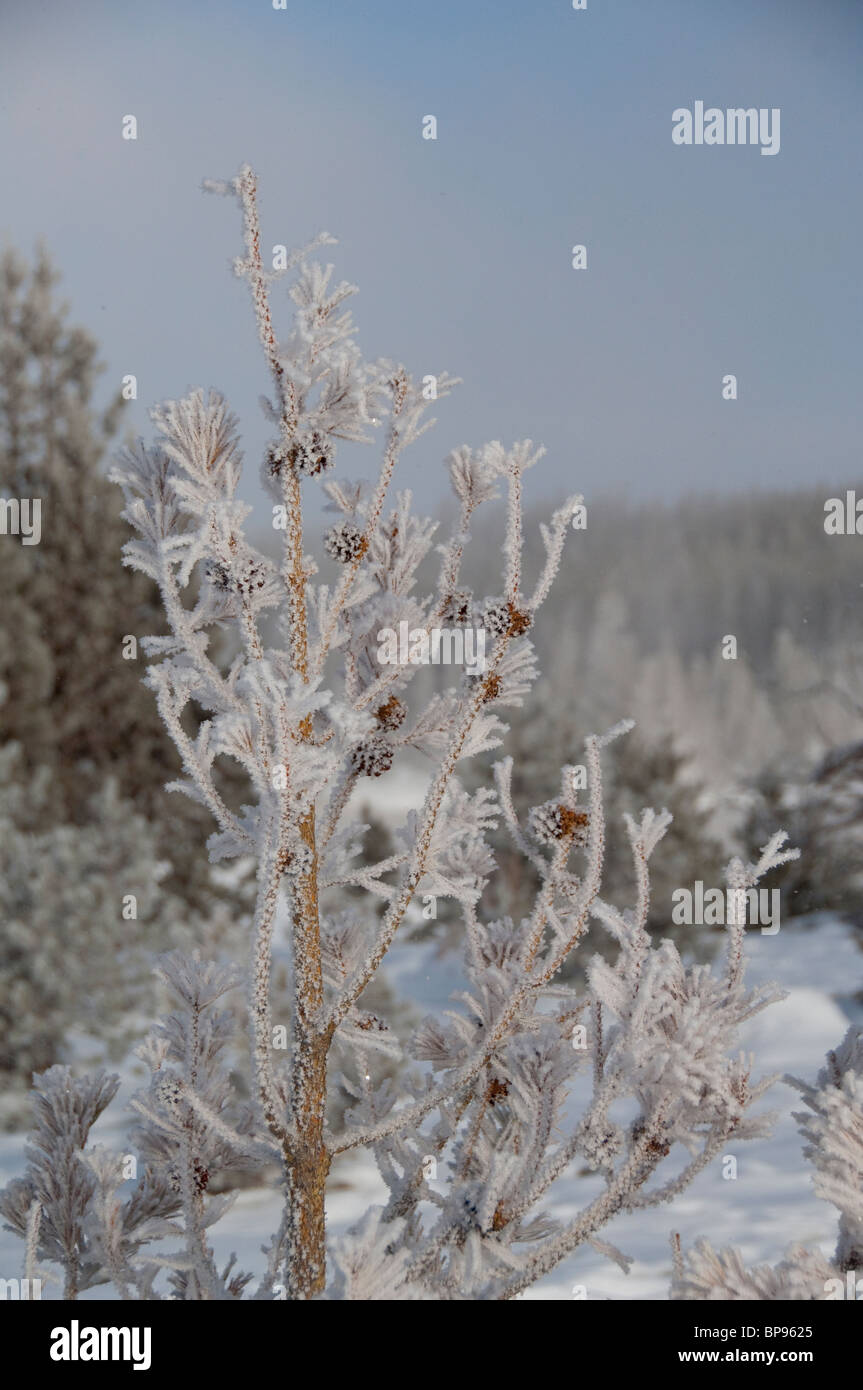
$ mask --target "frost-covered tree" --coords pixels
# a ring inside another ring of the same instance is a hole
[[[605,825],[601,753],[628,725],[563,749],[557,787],[522,820],[513,806],[513,760],[496,763],[495,786],[468,790],[457,772],[507,734],[501,714],[524,700],[538,671],[530,634],[560,565],[575,497],[541,527],[543,558],[534,578],[523,565],[523,480],[542,453],[529,442],[458,449],[447,460],[458,511],[453,533],[441,544],[435,592],[417,593],[417,571],[433,546],[434,525],[413,515],[409,492],[386,499],[401,454],[428,428],[423,391],[400,364],[361,358],[346,302],[353,291],[311,256],[325,235],[291,258],[294,329],[281,339],[270,315],[274,274],[263,267],[255,175],[246,167],[219,191],[235,195],[242,209],[246,251],[234,267],[250,288],[273,393],[264,406],[274,429],[261,474],[284,532],[281,564],[270,562],[247,539],[236,424],[221,396],[200,391],[153,411],[157,440],[128,450],[115,470],[137,538],[126,547],[126,562],[158,583],[171,633],[150,638],[148,682],[184,763],[183,791],[208,808],[217,825],[209,843],[213,862],[252,855],[257,867],[257,899],[249,947],[248,1018],[254,1085],[254,1115],[234,1116],[224,1083],[203,1072],[188,1024],[170,1023],[159,1048],[151,1048],[152,1095],[141,1104],[153,1181],[178,1185],[183,1204],[182,1297],[229,1298],[241,1294],[244,1277],[217,1270],[207,1238],[213,1170],[251,1152],[280,1157],[286,1204],[256,1296],[359,1298],[505,1299],[513,1297],[587,1242],[621,1262],[601,1232],[618,1214],[672,1199],[727,1143],[762,1131],[748,1106],[764,1089],[735,1050],[737,1027],[773,997],[744,986],[743,921],[730,923],[724,967],[685,966],[673,944],[648,935],[650,860],[671,819],[647,809],[626,820],[635,884],[634,905],[621,911],[602,895]],[[367,993],[418,894],[453,900],[463,921],[464,989],[451,1013],[419,1023],[403,1070],[385,1075],[399,1040],[366,1005]],[[351,794],[418,751],[430,761],[428,789],[384,860],[369,860]],[[389,1192],[336,1250],[326,1250],[325,1187],[333,1157],[361,1147],[373,1152]],[[381,639],[405,621],[412,632],[481,630],[487,642],[482,669],[449,668],[450,684],[423,702],[411,685],[420,665]],[[500,822],[536,876],[537,887],[526,913],[491,915],[483,904],[496,864],[486,836]],[[474,514],[503,490],[506,510],[501,572],[484,593],[470,590],[460,576]],[[336,517],[322,545],[341,567],[336,584],[319,584],[305,536],[305,490],[320,481]],[[550,1214],[555,1183],[576,1160],[603,1175],[602,1192],[564,1222]],[[336,471],[338,441],[371,442],[383,430],[381,466],[374,485],[356,484]],[[5,1201],[37,1258],[50,1257],[32,1228],[52,1212],[33,1177]],[[270,983],[281,904],[287,915],[293,990],[289,1011],[274,1005]],[[790,856],[780,832],[752,864],[732,861],[728,884],[743,891]],[[594,957],[578,991],[559,978],[573,952],[589,953],[592,920],[614,941],[611,958]],[[219,782],[226,758],[240,763],[252,787],[248,804],[233,810]],[[354,1101],[338,1131],[327,1123],[327,1097],[340,1072]],[[93,1188],[85,1219],[95,1223],[90,1249],[115,1252]],[[563,1118],[572,1082],[586,1072],[592,1096],[577,1121]],[[182,990],[186,1014],[211,1002],[194,961]],[[210,638],[218,624],[239,635],[236,657],[220,663]],[[193,735],[182,719],[190,706],[205,716]],[[583,794],[572,769],[588,770]],[[441,372],[437,396],[455,384]]]
[[[173,748],[139,676],[141,660],[128,659],[131,638],[165,628],[158,592],[150,578],[123,570],[118,561],[130,531],[118,513],[116,488],[104,474],[104,457],[119,424],[120,399],[100,413],[93,399],[100,369],[93,337],[72,322],[57,295],[58,274],[43,250],[30,265],[12,250],[0,256],[0,495],[7,500],[37,499],[42,512],[38,544],[26,544],[12,532],[0,536],[3,593],[0,620],[0,1065],[5,1094],[0,1122],[15,1120],[34,1073],[69,1058],[73,1039],[111,1048],[135,1031],[153,1004],[152,954],[191,939],[185,926],[213,940],[224,910],[202,853],[208,818],[202,808],[164,793],[165,767],[178,766]]]
[[[119,423],[122,405],[119,396],[101,413],[93,398],[101,369],[96,344],[89,332],[69,321],[68,309],[57,297],[58,275],[44,249],[30,265],[13,250],[0,255],[0,497],[38,500],[42,511],[39,544],[24,544],[12,533],[0,536],[4,596],[0,614],[0,699],[3,740],[18,744],[17,778],[49,777],[52,791],[41,806],[41,828],[84,823],[109,777],[140,814],[153,820],[161,858],[168,862],[172,890],[198,906],[213,901],[208,874],[199,851],[206,835],[206,818],[198,808],[164,794],[165,767],[174,765],[176,756],[139,676],[141,665],[128,640],[164,628],[158,592],[149,578],[122,570],[118,558],[130,531],[118,514],[116,489],[105,476],[104,460]]]
[[[227,904],[200,916],[166,886],[171,866],[160,854],[157,830],[109,781],[89,798],[77,823],[53,824],[54,782],[46,766],[23,776],[20,746],[12,743],[0,748],[0,1077],[3,1092],[0,1125],[18,1121],[33,1074],[76,1055],[118,1057],[146,1023],[158,1001],[152,978],[152,959],[157,952],[199,941],[216,950],[232,933]]]
[[[133,1137],[144,1166],[133,1189],[122,1196],[129,1158],[98,1145],[85,1149],[91,1128],[116,1093],[119,1079],[102,1074],[76,1079],[68,1067],[53,1066],[35,1084],[35,1125],[23,1178],[13,1181],[0,1196],[0,1214],[27,1245],[26,1265],[31,1278],[39,1260],[49,1264],[44,1277],[57,1278],[53,1265],[61,1268],[64,1297],[73,1299],[79,1291],[111,1281],[121,1297],[154,1298],[153,1281],[161,1269],[169,1269],[172,1288],[181,1299],[239,1295],[249,1278],[215,1270],[204,1230],[231,1206],[231,1196],[207,1197],[211,1170],[230,1171],[241,1163],[261,1162],[255,1142],[240,1133],[252,1124],[249,1112],[234,1096],[223,1056],[233,1027],[231,1015],[212,1006],[237,984],[237,971],[173,953],[160,960],[159,973],[177,1008],[148,1036],[138,1053],[150,1070],[150,1084],[133,1102],[142,1122]],[[165,1252],[160,1243],[171,1236],[180,1238],[180,1250]]]
[[[818,1252],[798,1245],[789,1248],[783,1261],[776,1266],[762,1265],[747,1270],[739,1251],[730,1246],[716,1252],[706,1239],[685,1254],[676,1246],[672,1297],[687,1300],[802,1300],[831,1301],[863,1298],[863,1029],[851,1026],[837,1051],[828,1053],[826,1066],[819,1072],[815,1085],[787,1078],[802,1094],[808,1110],[795,1115],[806,1142],[803,1153],[813,1165],[815,1193],[838,1208],[839,1218],[837,1246],[831,1261]]]
[[[779,817],[801,849],[801,858],[784,870],[780,882],[790,915],[829,912],[849,919],[859,927],[863,922],[863,789],[861,744],[835,748],[814,767],[784,762],[762,769],[747,792],[748,810],[745,832],[756,838]]]
[[[54,774],[53,821],[70,820],[98,785],[108,763],[116,767],[118,747],[127,748],[126,779],[133,779],[159,746],[159,732],[134,677],[134,664],[122,660],[122,638],[140,617],[148,624],[158,620],[151,586],[139,576],[127,576],[118,585],[115,558],[128,534],[116,512],[113,489],[102,472],[102,461],[118,420],[119,400],[102,416],[92,404],[98,369],[96,342],[81,328],[68,324],[66,309],[56,298],[57,274],[43,250],[31,267],[11,250],[0,259],[0,491],[6,498],[37,498],[41,504],[41,534],[37,545],[20,545],[12,535],[3,536],[4,603],[0,621],[4,638],[0,655],[0,676],[5,692],[3,715],[4,737],[19,744],[26,771],[49,766]],[[128,741],[129,724],[135,725],[135,741]]]

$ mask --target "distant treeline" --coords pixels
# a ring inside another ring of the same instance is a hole
[[[616,498],[587,499],[587,527],[570,535],[561,572],[534,637],[542,656],[559,643],[561,619],[574,634],[592,628],[598,600],[610,590],[626,604],[630,629],[644,651],[669,643],[685,661],[714,653],[723,634],[733,633],[756,675],[767,671],[776,632],[785,629],[814,657],[842,642],[859,642],[863,632],[863,537],[826,535],[824,528],[825,490],[756,493],[728,498],[692,497],[673,504],[637,506]],[[488,586],[493,553],[499,545],[494,518],[479,516],[465,565],[465,576],[479,588]],[[538,527],[550,508],[530,508],[525,522],[531,558],[537,567],[542,553]]]

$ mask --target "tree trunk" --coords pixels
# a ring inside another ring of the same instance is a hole
[[[313,808],[299,825],[303,842],[313,851],[312,867],[299,883],[294,921],[294,944],[296,991],[291,1113],[293,1118],[292,1155],[288,1174],[289,1236],[287,1281],[289,1297],[302,1300],[322,1292],[326,1283],[325,1190],[331,1157],[324,1140],[327,1093],[327,1060],[331,1036],[320,1029],[323,993],[317,887],[317,859],[315,839],[315,814]]]

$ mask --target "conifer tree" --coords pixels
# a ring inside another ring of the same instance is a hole
[[[606,828],[602,751],[630,731],[629,722],[561,749],[558,786],[523,817],[513,802],[513,758],[495,763],[494,784],[467,790],[460,770],[507,737],[506,712],[528,698],[538,672],[531,635],[558,572],[576,496],[539,528],[543,554],[537,573],[525,567],[523,498],[528,472],[543,454],[528,441],[455,449],[446,463],[459,515],[441,546],[434,592],[417,592],[418,572],[436,530],[391,483],[402,455],[428,427],[423,389],[399,363],[363,359],[345,303],[354,291],[313,257],[326,234],[288,260],[295,322],[284,339],[275,329],[270,294],[281,275],[263,267],[256,175],[247,167],[217,190],[238,200],[246,246],[234,269],[248,284],[273,392],[264,405],[274,433],[262,462],[262,481],[285,524],[280,565],[252,546],[238,489],[242,461],[235,420],[220,394],[198,390],[153,410],[156,440],[126,449],[115,470],[136,537],[125,546],[126,562],[158,584],[170,630],[147,638],[148,684],[184,764],[180,788],[212,815],[211,861],[254,858],[257,893],[245,971],[254,1107],[243,1107],[220,1060],[231,1018],[209,1010],[238,977],[197,957],[170,957],[161,968],[180,1005],[144,1044],[152,1082],[136,1104],[145,1128],[147,1210],[162,1217],[172,1188],[181,1201],[183,1249],[170,1255],[180,1297],[223,1300],[243,1296],[248,1276],[218,1268],[206,1233],[226,1208],[212,1177],[248,1157],[280,1158],[284,1207],[254,1297],[357,1299],[511,1299],[587,1243],[624,1267],[628,1261],[601,1233],[618,1214],[670,1202],[726,1145],[761,1134],[765,1122],[749,1110],[765,1089],[737,1048],[738,1027],[775,996],[744,984],[744,921],[731,920],[720,970],[685,964],[673,944],[649,936],[650,862],[671,821],[667,811],[624,817],[633,864],[633,907],[621,910],[603,895]],[[78,1201],[47,1191],[40,1144],[23,1179],[6,1190],[1,1208],[35,1260],[54,1259],[77,1285],[74,1255],[51,1238],[60,1219],[78,1222],[90,1261],[87,1276],[159,1297],[119,1211],[109,1160],[86,1147],[91,1113],[109,1087],[54,1070],[39,1082],[40,1116],[49,1123]],[[366,999],[417,894],[451,899],[461,917],[464,986],[452,1011],[420,1021],[396,1078],[388,1069],[401,1044]],[[385,782],[403,756],[428,758],[428,787],[384,859],[370,862],[350,798],[367,777]],[[459,670],[430,701],[416,696],[417,664],[384,639],[404,622],[412,629],[481,630],[487,642],[484,666]],[[373,1153],[389,1194],[336,1246],[326,1240],[326,1183],[334,1158],[361,1147]],[[487,833],[500,822],[538,882],[527,912],[489,912],[484,895],[497,869]],[[501,495],[506,503],[499,571],[476,593],[460,577],[476,511]],[[342,570],[335,584],[318,583],[306,533],[307,490],[319,481],[339,517],[321,539]],[[544,1205],[556,1182],[576,1160],[602,1177],[600,1194],[561,1221]],[[732,860],[727,884],[739,896],[794,854],[776,832],[752,861]],[[357,485],[337,467],[341,441],[372,442],[383,432],[378,481]],[[274,952],[285,924],[293,992],[288,1004],[273,997]],[[239,809],[225,799],[221,769],[231,758],[245,770],[251,794]],[[339,1071],[353,1102],[337,1128],[328,1124],[327,1101]],[[589,957],[580,989],[560,979],[575,952]],[[226,623],[240,638],[230,660],[211,638]],[[578,1117],[566,1111],[576,1077],[591,1089]],[[615,944],[610,959],[590,950],[599,929]],[[190,706],[205,714],[192,734],[183,719]],[[441,371],[438,398],[456,383]],[[364,891],[345,905],[346,887]]]
[[[138,813],[154,820],[159,854],[170,863],[170,888],[198,906],[212,899],[209,878],[197,849],[205,835],[206,819],[198,809],[164,793],[165,771],[176,765],[176,756],[140,680],[142,661],[125,657],[142,635],[164,628],[156,589],[150,579],[119,568],[118,558],[130,532],[118,515],[116,487],[105,476],[104,459],[119,425],[123,408],[119,393],[104,412],[96,408],[93,395],[100,370],[95,341],[84,329],[70,323],[67,308],[57,297],[58,275],[43,248],[30,267],[15,251],[0,256],[0,497],[41,501],[41,534],[37,545],[10,534],[0,536],[4,596],[0,612],[0,727],[3,742],[17,744],[16,776],[49,775],[52,795],[41,802],[42,827],[86,821],[109,776]]]

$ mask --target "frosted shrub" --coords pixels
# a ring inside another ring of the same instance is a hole
[[[157,829],[109,781],[80,808],[80,824],[51,824],[55,788],[49,767],[28,776],[22,774],[19,744],[0,745],[0,937],[0,1076],[3,1082],[2,1124],[18,1121],[33,1074],[65,1059],[84,1042],[101,1055],[121,1056],[153,1010],[152,961],[154,951],[204,938],[215,941],[218,916],[208,923],[165,887],[170,865],[160,858]]]
[[[672,1296],[679,1299],[706,1300],[804,1300],[831,1301],[863,1298],[863,1030],[852,1025],[836,1052],[830,1052],[814,1086],[792,1078],[787,1078],[802,1094],[808,1110],[795,1115],[806,1143],[804,1153],[815,1169],[815,1192],[839,1211],[838,1239],[832,1261],[816,1251],[797,1245],[791,1246],[778,1266],[763,1265],[747,1270],[739,1251],[730,1246],[717,1252],[703,1239],[687,1255],[677,1250]]]
[[[620,1213],[669,1201],[734,1138],[758,1135],[763,1123],[746,1113],[764,1089],[734,1050],[738,1026],[773,997],[744,987],[743,925],[730,925],[723,971],[684,965],[672,943],[648,936],[649,862],[671,819],[647,809],[626,821],[637,887],[635,905],[621,912],[601,896],[605,836],[601,752],[627,725],[568,750],[555,797],[521,816],[513,803],[511,759],[495,764],[496,785],[469,792],[456,774],[468,760],[504,741],[506,709],[522,704],[537,674],[530,634],[559,567],[576,496],[540,527],[545,559],[533,580],[522,571],[522,493],[525,475],[542,454],[529,442],[456,449],[446,465],[460,512],[452,535],[439,546],[436,591],[418,594],[416,573],[433,546],[434,524],[414,516],[408,491],[386,499],[399,458],[428,429],[423,391],[400,365],[361,358],[346,301],[354,291],[311,257],[326,235],[290,260],[293,331],[279,338],[270,315],[273,274],[263,267],[254,173],[246,167],[219,191],[236,195],[244,215],[245,253],[234,268],[249,285],[273,391],[264,408],[274,428],[261,473],[285,541],[279,565],[253,547],[243,527],[250,509],[237,498],[241,464],[235,421],[220,395],[198,391],[153,412],[157,442],[127,451],[116,471],[137,538],[126,547],[126,562],[157,581],[171,634],[148,639],[149,685],[185,765],[180,789],[208,808],[217,826],[208,844],[212,862],[252,855],[257,867],[257,896],[246,971],[254,1111],[242,1114],[224,1074],[212,1075],[222,1023],[203,1042],[189,1022],[227,982],[201,979],[202,962],[170,965],[183,1008],[146,1047],[154,1080],[138,1106],[149,1137],[138,1142],[151,1188],[181,1203],[174,1291],[187,1298],[239,1297],[248,1277],[217,1270],[205,1233],[229,1200],[209,1193],[214,1175],[235,1161],[277,1156],[284,1172],[284,1214],[254,1296],[355,1298],[503,1299],[513,1297],[585,1243],[626,1264],[600,1233]],[[463,923],[465,987],[453,1012],[420,1023],[403,1066],[392,1075],[399,1042],[363,1000],[418,894],[452,899]],[[406,622],[411,632],[456,622],[485,630],[485,670],[459,673],[426,703],[411,698],[417,663],[381,661],[378,634]],[[369,777],[386,781],[408,749],[427,756],[432,773],[423,804],[409,815],[388,858],[370,860],[350,800]],[[334,1156],[362,1147],[373,1152],[390,1194],[332,1252],[325,1245],[325,1185]],[[116,1236],[116,1199],[88,1179],[89,1248],[107,1276],[152,1295],[136,1236]],[[496,868],[486,835],[500,823],[540,884],[527,915],[488,920],[482,898]],[[469,592],[459,577],[475,511],[504,492],[506,511],[502,569],[486,594]],[[304,533],[304,492],[318,484],[338,518],[322,545],[338,567],[334,584],[318,583]],[[549,1214],[556,1180],[577,1160],[603,1176],[602,1193],[564,1222]],[[290,1017],[275,1017],[271,995],[273,947],[281,901],[288,913],[293,986]],[[15,1198],[14,1221],[40,1259],[58,1255],[33,1234],[37,1208],[49,1222],[52,1199],[32,1176]],[[380,472],[373,486],[351,482],[339,472],[340,441],[373,442],[383,432]],[[615,943],[610,959],[593,958],[581,993],[559,982],[566,959],[587,947],[592,919]],[[789,856],[778,833],[753,864],[731,863],[728,884],[744,890]],[[223,759],[239,762],[248,777],[248,803],[232,810],[219,787]],[[327,1128],[327,1096],[341,1069],[353,1102],[339,1133]],[[587,1072],[593,1095],[575,1124],[562,1118],[571,1084]],[[229,665],[215,661],[209,635],[218,624],[234,628],[239,645]],[[193,736],[183,718],[191,706],[206,716]],[[455,382],[440,373],[435,394],[445,396]],[[582,802],[575,759],[587,769]],[[164,1195],[152,1221],[168,1219]],[[291,1045],[273,1046],[283,1026]]]

